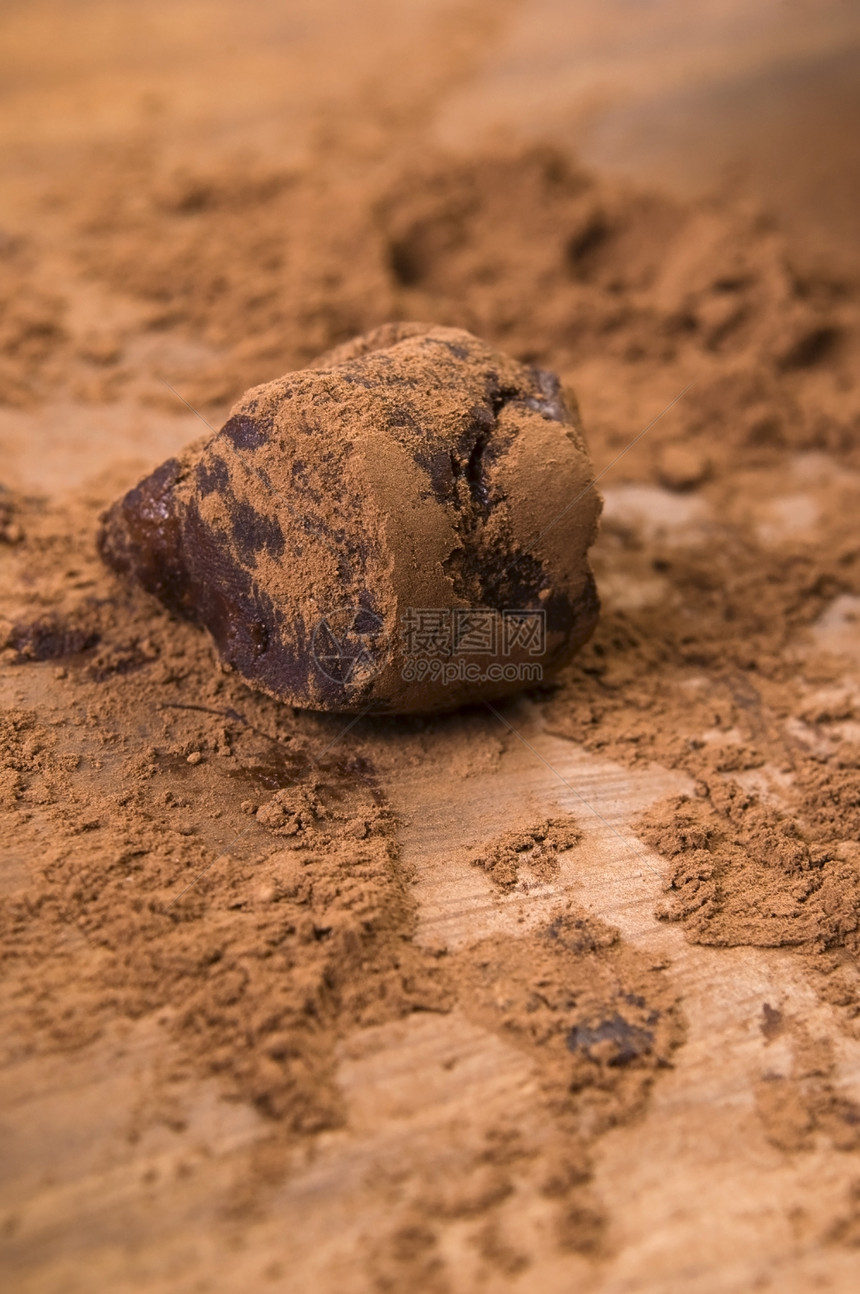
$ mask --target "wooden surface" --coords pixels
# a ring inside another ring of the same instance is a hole
[[[767,1011],[777,1011],[813,1034],[839,1040],[838,1085],[847,1095],[860,1096],[860,1044],[847,1042],[790,951],[704,948],[688,944],[679,927],[656,921],[664,866],[630,831],[628,821],[659,797],[685,788],[685,778],[653,768],[634,775],[542,732],[526,707],[508,713],[529,746],[514,738],[500,754],[498,725],[491,715],[475,723],[476,770],[455,788],[446,774],[446,731],[434,734],[424,767],[398,774],[402,753],[393,739],[383,780],[401,825],[404,855],[416,868],[421,942],[461,949],[493,933],[522,934],[568,897],[620,930],[624,939],[656,963],[668,965],[682,1000],[689,1033],[670,1070],[661,1075],[643,1117],[604,1136],[596,1147],[594,1188],[610,1212],[609,1258],[598,1265],[544,1243],[550,1219],[548,1202],[527,1181],[517,1189],[517,1239],[533,1257],[521,1281],[498,1274],[481,1288],[618,1291],[854,1290],[857,1250],[820,1245],[820,1238],[856,1177],[854,1155],[835,1155],[828,1142],[794,1157],[771,1145],[755,1109],[754,1091],[765,1075],[790,1070],[794,1035],[770,1036]],[[288,1175],[249,1212],[240,1184],[267,1142],[267,1123],[243,1105],[224,1102],[214,1081],[175,1083],[167,1109],[160,1080],[171,1060],[156,1022],[118,1023],[115,1033],[80,1053],[18,1065],[1,1074],[4,1142],[2,1200],[14,1289],[27,1290],[144,1289],[240,1289],[262,1280],[285,1289],[364,1288],[356,1263],[388,1216],[378,1183],[405,1162],[431,1182],[456,1170],[461,1130],[530,1107],[536,1073],[522,1050],[456,1013],[419,1015],[352,1035],[342,1049],[339,1078],[349,1113],[348,1128],[320,1136],[311,1151],[293,1154]],[[572,811],[586,834],[551,885],[522,886],[503,898],[467,857],[525,811],[537,816]],[[472,1289],[476,1262],[468,1218],[447,1230],[445,1249],[461,1290]],[[480,753],[496,752],[481,771]]]
[[[455,1290],[593,1291],[599,1294],[712,1294],[770,1288],[784,1294],[858,1289],[858,1250],[823,1243],[827,1228],[860,1177],[855,1157],[835,1154],[826,1142],[794,1156],[772,1146],[755,1111],[755,1085],[792,1065],[792,1033],[768,1031],[768,1009],[835,1043],[840,1090],[860,1101],[860,1045],[841,1034],[789,951],[697,947],[657,917],[664,866],[634,835],[630,824],[646,806],[686,785],[681,775],[656,768],[633,774],[542,731],[526,704],[506,712],[523,741],[488,714],[475,722],[469,777],[447,777],[451,751],[445,725],[428,737],[421,768],[402,760],[394,737],[380,743],[377,766],[398,821],[404,858],[415,867],[420,942],[457,949],[492,934],[527,932],[567,896],[615,927],[634,948],[673,971],[689,1032],[639,1118],[602,1136],[595,1150],[594,1191],[612,1207],[606,1260],[562,1253],[546,1244],[548,1202],[526,1181],[514,1195],[518,1241],[534,1258],[525,1272],[481,1268],[468,1221],[452,1221],[443,1240]],[[114,1032],[75,1054],[24,1062],[0,1071],[0,1218],[8,1289],[30,1292],[364,1289],[357,1261],[387,1224],[385,1183],[405,1160],[428,1180],[456,1171],[459,1131],[480,1112],[528,1117],[536,1074],[524,1052],[456,1012],[419,1015],[354,1035],[343,1045],[339,1073],[349,1124],[294,1153],[289,1172],[256,1204],[242,1193],[249,1163],[266,1180],[267,1124],[250,1107],[223,1101],[215,1081],[178,1080],[165,1107],[162,1078],[174,1060],[155,1021],[117,1022]],[[350,86],[381,75],[400,42],[458,31],[469,54],[457,85],[427,82],[442,139],[462,138],[466,119],[498,129],[507,105],[533,133],[575,134],[572,122],[586,122],[585,150],[635,174],[639,166],[623,114],[640,111],[656,45],[672,95],[650,101],[656,138],[706,66],[718,105],[733,80],[727,69],[742,39],[744,6],[709,3],[701,30],[679,17],[680,6],[652,5],[640,48],[617,40],[618,23],[587,27],[586,5],[570,5],[566,30],[553,4],[504,6],[498,20],[454,20],[445,4],[372,5],[383,46],[352,60],[354,12],[337,5],[293,5],[288,18],[303,43],[295,80],[279,80],[268,48],[284,20],[260,4],[244,26],[220,6],[182,2],[138,9],[131,27],[92,0],[74,7],[13,4],[5,17],[5,65],[19,68],[5,90],[10,212],[44,179],[32,166],[59,167],[70,140],[120,137],[163,100],[186,134],[217,148],[254,138],[275,102],[306,132],[321,102],[347,103]],[[8,479],[28,488],[61,489],[97,474],[105,456],[152,463],[200,429],[191,414],[125,417],[126,440],[116,443],[106,412],[46,410],[2,415],[0,430],[15,434]],[[503,896],[467,858],[526,810],[539,817],[569,809],[586,835],[552,884],[524,885]],[[829,5],[758,23],[743,75],[748,90],[757,62],[771,70],[803,55],[815,30],[817,67],[856,38],[846,6]],[[818,228],[841,228],[837,201],[815,215],[808,193],[820,182],[820,156],[807,173],[801,167],[776,195]],[[655,173],[682,184],[692,152],[701,184],[700,149],[676,139],[651,150]],[[583,77],[576,95],[558,67],[559,41],[574,62],[587,28],[605,77]],[[2,702],[40,705],[49,667],[33,667],[27,677],[5,672]],[[820,631],[845,648],[854,642],[849,606],[835,610]],[[27,863],[5,842],[3,888],[15,888]],[[111,108],[87,106],[93,83],[113,86]],[[696,107],[731,151],[703,88]],[[68,54],[64,37],[80,23],[94,38]],[[840,80],[831,118],[840,132],[846,92]],[[234,73],[232,109],[223,108],[223,80]],[[712,58],[715,28],[724,33],[720,66]],[[672,32],[681,32],[674,61],[665,51]],[[783,128],[768,119],[768,140]]]

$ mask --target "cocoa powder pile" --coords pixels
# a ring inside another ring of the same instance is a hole
[[[701,946],[786,948],[848,1038],[857,1037],[860,876],[860,691],[855,676],[860,589],[857,287],[844,277],[804,274],[766,215],[713,202],[690,204],[600,179],[551,148],[378,161],[364,168],[282,169],[258,160],[175,166],[154,142],[101,156],[88,185],[56,189],[49,218],[65,232],[67,282],[48,286],[35,242],[23,234],[2,244],[1,400],[25,414],[58,397],[160,414],[177,403],[160,378],[213,420],[246,390],[388,320],[421,319],[474,332],[525,365],[548,367],[577,389],[597,469],[624,454],[604,480],[608,507],[593,561],[604,608],[593,638],[552,683],[529,694],[548,732],[632,770],[652,763],[690,775],[695,790],[649,809],[636,829],[665,865],[665,901],[655,915]],[[344,737],[344,720],[280,705],[222,669],[208,637],[105,569],[95,549],[99,514],[141,475],[119,462],[59,498],[7,486],[0,494],[1,685],[0,814],[6,847],[0,946],[7,988],[6,1063],[80,1054],[151,1025],[168,1057],[141,1123],[183,1124],[182,1084],[213,1078],[222,1097],[251,1106],[266,1122],[261,1145],[236,1172],[226,1222],[248,1224],[287,1181],[296,1157],[351,1122],[338,1080],[338,1058],[363,1032],[425,1014],[454,1015],[501,1038],[529,1061],[532,1077],[504,1107],[476,1113],[438,1181],[404,1165],[366,1187],[386,1205],[388,1221],[361,1243],[353,1287],[455,1289],[444,1236],[467,1225],[482,1280],[526,1281],[535,1253],[509,1238],[508,1219],[525,1182],[546,1211],[545,1251],[599,1264],[612,1255],[611,1207],[593,1189],[594,1154],[604,1135],[637,1121],[685,1038],[684,1002],[670,970],[567,899],[540,928],[451,950],[417,939],[417,899],[379,767],[383,752],[447,724],[453,769],[486,717],[363,719]],[[808,1036],[791,1073],[756,1090],[761,1122],[778,1153],[799,1154],[819,1143],[854,1154],[860,1110],[834,1086],[834,1056]],[[581,822],[533,815],[473,853],[502,897],[529,872],[542,883],[580,846]],[[78,336],[69,301],[78,280],[132,303],[126,319]],[[857,1244],[857,1204],[849,1199],[821,1243]],[[153,336],[174,342],[169,364],[151,359]],[[682,391],[684,396],[630,448],[632,440]],[[787,1025],[775,1007],[765,1023],[776,1037]],[[33,1260],[22,1231],[19,1270]]]

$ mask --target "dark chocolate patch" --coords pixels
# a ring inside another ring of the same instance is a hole
[[[411,411],[403,406],[398,406],[390,411],[388,419],[389,426],[393,428],[408,428],[418,436],[422,434],[420,425]]]
[[[206,496],[217,491],[223,491],[229,488],[229,474],[226,463],[219,457],[214,455],[207,460],[199,462],[195,470],[195,479],[199,490],[202,496]]]
[[[594,1026],[577,1025],[567,1034],[566,1045],[571,1052],[590,1052],[592,1047],[609,1043],[614,1050],[608,1061],[612,1065],[625,1065],[650,1052],[654,1039],[653,1031],[631,1024],[620,1015],[616,1014]]]
[[[270,428],[264,425],[262,419],[255,419],[245,414],[232,416],[224,425],[220,433],[227,438],[239,449],[255,449],[266,443]]]
[[[480,589],[481,597],[485,604],[498,610],[531,608],[539,605],[538,594],[547,586],[548,582],[543,566],[537,558],[525,552],[509,552],[501,550],[480,555],[471,561],[471,574]]]
[[[521,389],[514,387],[499,386],[495,375],[488,388],[488,394],[494,420],[506,405],[513,402],[524,401],[527,394]]]
[[[467,360],[469,357],[469,353],[466,348],[455,343],[447,342],[446,345],[451,354],[461,360]]]
[[[121,574],[134,576],[145,590],[157,597],[171,610],[194,617],[187,583],[180,524],[174,508],[174,490],[182,472],[178,459],[169,459],[118,501],[104,517],[97,541],[99,551],[105,562]]]
[[[257,512],[251,504],[243,500],[234,500],[232,507],[231,526],[236,546],[240,554],[255,565],[257,553],[264,549],[275,557],[281,556],[285,548],[285,541],[282,529],[276,516],[267,516]]]
[[[98,630],[92,627],[70,624],[58,616],[50,613],[33,621],[15,625],[7,638],[7,646],[15,650],[18,655],[18,663],[27,660],[41,661],[54,660],[84,652],[98,645],[101,636]]]
[[[249,636],[256,659],[267,651],[270,640],[270,635],[268,626],[262,621],[253,622],[249,627]]]
[[[268,595],[256,585],[248,571],[237,564],[200,514],[196,503],[191,501],[184,520],[183,539],[188,562],[187,580],[193,591],[193,614],[211,633],[222,657],[247,679],[298,697],[310,699],[309,664],[300,616],[293,617],[287,635],[279,633],[279,619]]]
[[[433,454],[430,459],[429,473],[430,481],[434,495],[442,502],[456,501],[453,492],[453,488],[456,477],[460,474],[460,465],[453,452],[442,449]]]

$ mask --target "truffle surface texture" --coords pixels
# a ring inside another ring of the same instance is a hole
[[[592,634],[600,607],[587,557],[602,505],[573,399],[564,397],[554,374],[520,363],[463,330],[414,323],[385,325],[324,355],[314,365],[247,391],[219,432],[164,463],[114,504],[104,517],[98,543],[104,560],[178,613],[208,628],[222,659],[253,686],[297,707],[336,711],[422,712],[500,696],[552,675]]]

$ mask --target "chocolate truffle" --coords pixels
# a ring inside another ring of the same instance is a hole
[[[501,695],[548,677],[592,634],[600,608],[586,554],[595,537],[601,504],[575,406],[552,373],[517,362],[464,330],[421,324],[390,324],[346,344],[301,370],[249,390],[220,431],[160,466],[105,513],[99,538],[101,555],[116,571],[131,577],[173,611],[207,627],[223,660],[253,686],[295,706],[336,711],[423,712]]]

